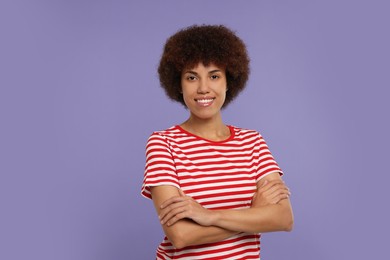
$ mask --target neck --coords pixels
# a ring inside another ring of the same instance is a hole
[[[211,119],[201,119],[191,116],[188,120],[181,124],[182,128],[191,133],[204,138],[210,140],[218,141],[227,139],[230,135],[230,131],[228,127],[223,123],[221,116],[217,118]]]

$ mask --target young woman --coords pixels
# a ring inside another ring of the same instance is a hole
[[[249,73],[249,60],[244,42],[229,29],[224,26],[201,25],[188,27],[177,32],[167,40],[158,70],[161,84],[170,98],[184,105],[190,113],[187,120],[166,130],[154,132],[148,140],[146,148],[146,162],[144,179],[142,187],[142,195],[153,200],[157,213],[166,236],[157,249],[157,259],[260,259],[260,233],[276,231],[291,231],[293,224],[293,215],[289,199],[290,193],[281,178],[283,174],[270,152],[262,136],[256,131],[225,124],[222,120],[221,109],[225,107],[244,89]]]

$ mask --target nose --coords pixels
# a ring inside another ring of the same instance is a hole
[[[206,94],[210,92],[209,89],[209,88],[208,84],[207,79],[202,79],[200,80],[199,81],[199,82],[197,90],[197,94]]]

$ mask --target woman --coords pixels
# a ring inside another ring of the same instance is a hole
[[[290,193],[281,178],[283,174],[270,152],[263,138],[258,132],[225,124],[222,120],[221,109],[225,107],[244,89],[249,73],[249,60],[244,43],[229,29],[223,26],[202,25],[189,27],[179,31],[167,40],[158,70],[161,85],[165,90],[168,97],[184,105],[189,110],[189,119],[164,131],[156,131],[150,136],[146,148],[146,163],[142,194],[146,197],[152,199],[166,236],[157,249],[157,259],[260,259],[260,233],[276,231],[291,231],[293,223],[293,216],[289,198]]]

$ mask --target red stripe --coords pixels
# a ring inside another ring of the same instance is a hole
[[[152,176],[161,176],[159,175],[165,176],[166,174],[165,175],[152,173],[155,172],[164,171],[168,172],[172,172],[173,170],[173,169],[166,167],[155,167],[154,169],[153,167],[153,172],[149,174]],[[149,171],[146,172],[149,173]]]
[[[147,165],[148,167],[156,165],[166,165],[170,166],[175,167],[175,165],[176,164],[165,161],[157,161],[153,162],[148,162]],[[159,168],[161,168],[160,166]]]
[[[196,181],[196,183],[182,183],[181,186],[182,188],[192,186],[195,184],[198,186],[199,185],[216,183],[220,183],[222,179],[216,178],[214,180]],[[255,179],[250,176],[241,176],[243,177],[235,178],[227,178],[224,180],[222,181],[231,182],[245,181],[250,182],[255,181]],[[182,180],[189,179],[193,178],[189,176],[186,178],[179,178]],[[226,174],[224,173],[218,175],[221,177],[226,177]],[[206,177],[209,177],[209,175],[204,175],[203,177],[201,176],[196,176],[200,178]],[[217,174],[215,175],[213,175],[213,177],[218,176]]]

